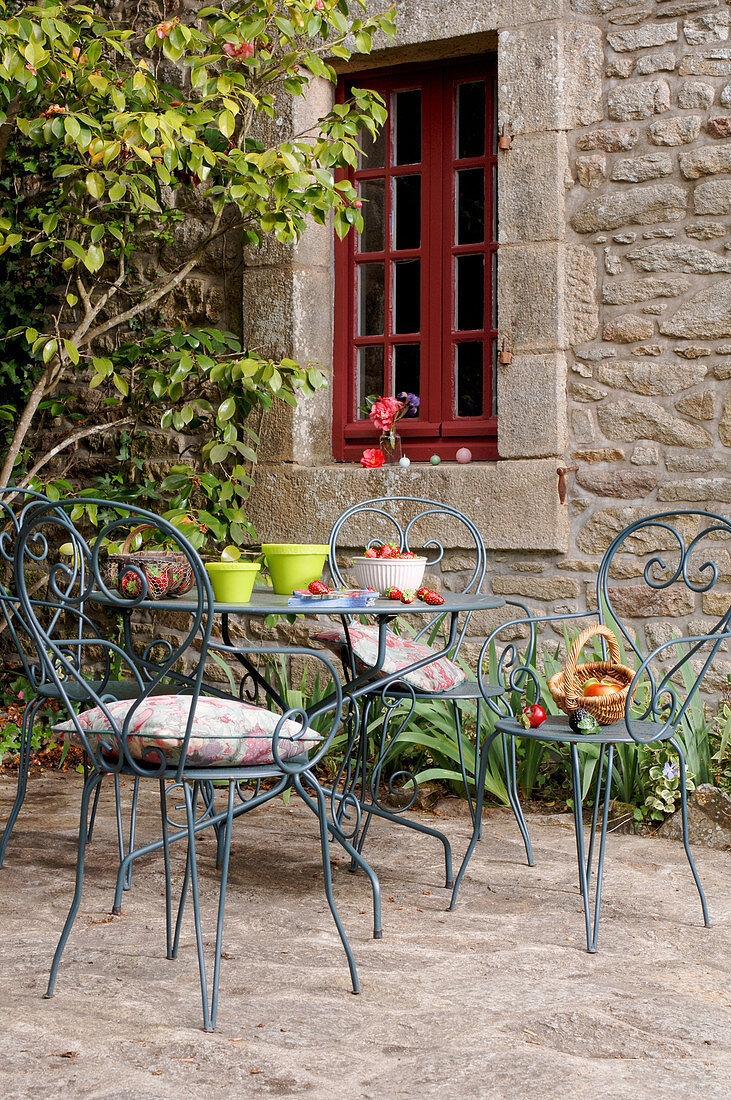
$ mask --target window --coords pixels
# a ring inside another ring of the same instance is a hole
[[[453,459],[459,446],[468,445],[476,459],[497,458],[495,391],[496,327],[495,284],[497,239],[495,203],[496,144],[494,62],[488,57],[437,67],[404,69],[347,78],[338,91],[344,99],[351,85],[372,87],[385,98],[390,118],[374,142],[366,132],[361,142],[363,153],[352,175],[363,203],[364,229],[336,244],[334,380],[334,457],[354,462],[377,437],[360,407],[369,394],[417,393],[421,400],[419,416],[398,423],[407,456],[422,461],[436,451],[445,459]]]

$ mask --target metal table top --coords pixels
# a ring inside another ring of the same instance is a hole
[[[369,607],[361,609],[340,609],[328,608],[327,601],[313,601],[312,609],[288,608],[288,596],[275,594],[271,589],[262,586],[254,589],[250,602],[243,604],[224,603],[214,602],[213,609],[216,614],[237,614],[254,616],[281,615],[368,615],[377,617],[419,613],[435,614],[465,612],[493,609],[504,606],[504,600],[486,593],[454,593],[444,592],[444,603],[437,606],[428,605],[417,599],[410,605],[383,598],[376,599]],[[137,603],[130,602],[130,609],[144,609],[191,613],[197,610],[197,600],[193,589],[187,596],[158,600],[144,600]],[[94,597],[99,603],[110,604],[120,610],[125,610],[118,601],[113,602],[101,593],[95,593]]]

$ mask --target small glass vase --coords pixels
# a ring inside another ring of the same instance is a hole
[[[391,429],[381,435],[379,442],[379,446],[384,455],[385,464],[398,464],[403,454],[401,438],[395,430]]]

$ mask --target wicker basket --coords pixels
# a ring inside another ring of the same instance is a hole
[[[554,674],[548,682],[548,687],[557,705],[567,714],[579,708],[583,708],[593,715],[600,725],[609,725],[623,718],[630,685],[635,675],[634,670],[621,663],[619,646],[615,635],[608,627],[598,625],[588,627],[578,635],[571,646],[564,669]],[[597,635],[606,638],[609,648],[610,660],[576,664],[579,654],[589,639]],[[584,696],[582,686],[588,678],[601,679],[606,674],[623,684],[622,690],[607,696]]]
[[[129,552],[133,536],[146,529],[156,529],[150,524],[142,524],[131,530],[124,543],[121,552],[107,555],[110,565],[110,582],[124,598],[133,599],[140,595],[143,585],[137,571],[142,574],[147,582],[148,589],[146,598],[157,600],[182,595],[188,592],[193,584],[193,572],[191,564],[182,552],[168,552],[156,550]]]

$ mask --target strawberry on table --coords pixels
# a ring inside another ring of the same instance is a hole
[[[308,591],[313,594],[318,595],[325,595],[327,594],[332,590],[320,580],[313,580],[308,586]]]
[[[426,586],[422,586],[417,589],[415,594],[418,599],[423,600],[426,593],[430,590]]]
[[[438,592],[431,590],[427,590],[421,598],[427,604],[433,606],[437,606],[444,603],[444,597]]]
[[[415,591],[408,589],[403,591],[400,598],[403,604],[410,604],[414,602],[415,598]]]
[[[385,592],[386,598],[393,600],[401,600],[403,596],[402,591],[398,588],[394,586],[390,586]]]

